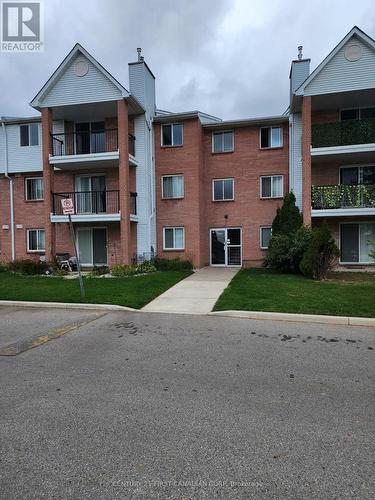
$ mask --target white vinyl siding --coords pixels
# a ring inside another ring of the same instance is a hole
[[[162,199],[176,199],[184,197],[184,179],[183,175],[169,175],[165,176],[162,176]]]
[[[184,227],[163,227],[163,250],[184,250],[185,244]]]
[[[222,131],[218,132],[212,132],[212,152],[216,153],[231,152],[234,150],[234,135],[233,131]]]
[[[262,249],[266,249],[268,248],[270,239],[272,234],[272,230],[271,226],[265,226],[260,228],[260,248]]]
[[[260,149],[266,149],[277,148],[282,147],[283,143],[282,131],[282,127],[278,126],[273,127],[260,127]]]
[[[260,194],[261,198],[283,198],[283,175],[275,175],[273,176],[262,176],[260,179]]]
[[[234,179],[230,178],[226,179],[214,179],[212,182],[212,201],[230,201],[234,200]]]
[[[28,229],[27,232],[27,251],[30,252],[44,252],[45,250],[45,230],[43,229]]]
[[[34,177],[32,178],[26,178],[25,183],[25,199],[28,201],[32,201],[43,200],[44,196],[44,192],[43,179],[42,177]]]

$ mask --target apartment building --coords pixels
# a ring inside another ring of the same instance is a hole
[[[327,220],[341,250],[340,265],[366,267],[371,262],[369,241],[375,241],[375,41],[355,26],[311,74],[309,59],[304,59],[301,52],[290,68],[290,101],[287,111],[277,116],[236,120],[223,120],[199,111],[173,113],[157,109],[155,101],[155,78],[139,51],[137,61],[129,64],[129,92],[118,82],[80,45],[76,45],[31,102],[41,118],[2,118],[0,136],[0,258],[5,261],[17,258],[43,258],[49,260],[56,254],[74,254],[68,231],[67,217],[62,214],[61,199],[67,197],[73,200],[75,208],[74,222],[79,255],[84,266],[127,263],[155,255],[193,259],[194,266],[259,266],[270,239],[272,221],[285,193],[292,190],[302,211],[305,224],[316,226]]]

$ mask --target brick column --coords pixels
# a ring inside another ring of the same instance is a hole
[[[311,129],[311,96],[304,96],[302,104],[302,201],[303,221],[305,225],[311,225],[311,141],[312,136]]]
[[[126,100],[122,99],[117,101],[118,129],[119,166],[119,181],[120,211],[121,215],[120,220],[120,262],[127,264],[131,263],[131,248],[130,217],[130,195],[129,172],[128,130],[128,104]]]
[[[53,206],[53,199],[52,194],[54,187],[54,174],[53,165],[49,165],[49,156],[52,152],[52,141],[51,137],[52,129],[52,110],[49,108],[42,108],[42,156],[43,168],[44,190],[44,218],[45,240],[45,256],[47,261],[51,261],[55,254],[55,229],[53,224],[51,223],[50,216]]]

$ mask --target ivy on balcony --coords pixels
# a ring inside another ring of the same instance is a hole
[[[357,120],[347,120],[339,122],[316,124],[312,125],[312,145],[314,148],[325,147],[341,146],[357,144],[364,144],[375,143],[375,118],[367,118],[369,119]]]
[[[334,209],[357,208],[375,208],[375,185],[328,185],[324,186],[312,186],[311,193],[313,209]]]

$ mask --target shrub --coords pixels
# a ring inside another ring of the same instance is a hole
[[[266,257],[264,261],[264,266],[283,272],[300,272],[299,266],[303,256],[310,242],[312,236],[312,232],[310,228],[306,226],[302,226],[295,232],[290,235],[280,234],[272,236]]]
[[[272,235],[275,236],[279,234],[290,235],[299,229],[302,225],[302,216],[299,209],[296,205],[296,199],[292,192],[285,194],[281,208],[277,208],[277,212],[272,224]]]
[[[156,272],[156,268],[150,261],[146,261],[142,263],[137,265],[130,265],[120,264],[116,265],[111,268],[111,273],[113,276],[122,277],[132,276],[136,275],[149,273]]]
[[[91,277],[95,277],[104,275],[109,273],[109,267],[104,265],[102,266],[96,266],[90,271],[89,276]]]
[[[45,262],[38,261],[34,260],[27,259],[25,260],[17,260],[10,262],[8,266],[11,271],[22,274],[27,275],[36,275],[45,274],[48,269],[49,269],[49,265]]]
[[[179,258],[169,259],[164,259],[156,257],[151,262],[157,270],[164,271],[178,271],[193,270],[193,263],[189,260],[183,260]]]
[[[324,222],[321,227],[313,229],[312,233],[312,237],[307,249],[304,254],[300,264],[300,269],[303,275],[316,279],[324,279],[332,268],[336,259],[339,255],[339,251],[329,229],[327,224]]]
[[[144,262],[137,265],[136,268],[138,272],[138,273],[142,274],[145,273],[149,273],[156,272],[157,270],[154,264],[150,261],[144,261]]]
[[[5,263],[1,263],[0,261],[0,272],[5,272],[9,270],[9,265],[8,267]]]

